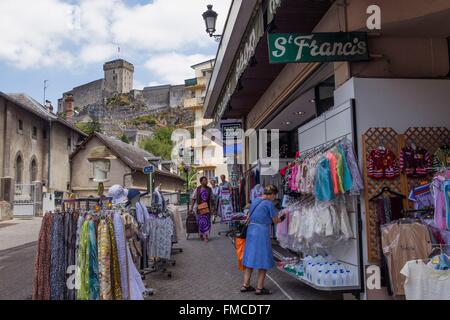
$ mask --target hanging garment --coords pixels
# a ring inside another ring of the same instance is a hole
[[[319,201],[328,201],[333,200],[335,196],[333,190],[333,184],[330,170],[330,166],[327,158],[323,157],[319,162],[317,168],[315,182],[315,195]]]
[[[446,180],[443,184],[444,193],[446,212],[446,226],[450,231],[450,180]]]
[[[335,156],[337,161],[336,164],[336,169],[338,181],[339,193],[343,194],[344,192],[345,194],[344,183],[344,167],[342,154],[335,148],[334,147],[331,151]]]
[[[51,249],[51,264],[50,285],[51,291],[50,300],[64,300],[65,284],[65,266],[64,229],[64,225],[63,216],[59,214],[54,216],[52,228]]]
[[[374,179],[391,179],[395,178],[399,176],[400,172],[396,157],[394,153],[390,150],[381,146],[371,151],[368,157],[368,176]]]
[[[90,248],[89,243],[89,221],[84,220],[82,226],[80,234],[78,254],[77,263],[77,273],[79,273],[78,280],[79,278],[79,288],[77,292],[77,300],[89,300],[90,296],[89,287],[89,274],[90,270],[89,265],[90,262],[89,253]]]
[[[404,290],[407,300],[450,300],[450,270],[436,270],[428,266],[422,261],[411,260],[407,262],[402,269],[401,273],[405,278]]]
[[[420,148],[414,148],[413,146],[409,146],[402,149],[400,155],[400,168],[402,172],[406,173],[407,176],[412,177],[422,177],[428,175],[432,169],[432,164],[431,157],[427,150]]]
[[[261,185],[256,185],[251,191],[251,199],[250,197],[251,202],[252,202],[263,195],[264,189]]]
[[[336,195],[340,193],[338,176],[337,171],[337,161],[336,157],[332,152],[328,151],[327,153],[326,151],[326,158],[328,159],[332,181],[334,195]]]
[[[99,235],[98,240],[98,249],[99,271],[100,293],[100,300],[112,300],[111,277],[111,245],[108,225],[105,219],[102,219],[100,222],[98,231]]]
[[[441,171],[447,169],[445,168],[450,168],[450,148],[448,145],[444,145],[439,148],[435,153],[433,157],[433,169],[436,171]]]
[[[107,221],[108,232],[109,236],[110,250],[110,261],[111,265],[110,268],[112,273],[111,278],[111,284],[112,300],[122,300],[123,296],[122,295],[120,267],[120,263],[118,253],[116,238],[113,222],[111,217],[107,217],[106,221]]]
[[[122,297],[124,300],[128,300],[130,296],[129,287],[129,278],[130,278],[129,274],[126,249],[126,242],[124,232],[124,228],[122,220],[119,213],[113,213],[113,223],[114,227],[116,244],[117,248],[119,264],[120,272],[120,280],[122,292]]]
[[[383,252],[386,257],[394,295],[404,295],[404,286],[405,278],[399,273],[407,261],[418,259],[426,259],[432,250],[431,240],[426,226],[418,223],[402,224],[396,222],[382,227],[382,244]]]
[[[43,218],[38,241],[38,245],[35,263],[34,288],[33,300],[50,300],[50,282],[51,260],[51,241],[53,218],[53,214],[46,214]]]
[[[341,156],[342,157],[343,175],[342,179],[344,192],[348,192],[348,191],[352,190],[353,184],[352,178],[349,165],[347,158],[347,157],[342,146],[338,144],[337,149]]]
[[[77,228],[77,224],[79,217],[78,213],[77,212],[66,214],[66,217],[69,217],[68,222],[68,227],[66,239],[66,284],[69,279],[69,277],[73,277],[73,273],[76,269],[76,244]],[[75,284],[74,282],[72,287],[65,286],[66,296],[66,300],[75,300],[76,296]]]
[[[98,257],[97,244],[95,224],[91,219],[88,226],[89,238],[89,257],[88,255],[89,261],[89,300],[100,300],[100,288],[98,272]]]
[[[430,183],[425,185],[419,186],[414,187],[410,192],[408,198],[409,200],[414,202],[414,209],[417,210],[433,207],[433,203],[434,201],[433,197],[431,193],[431,187]]]
[[[446,205],[445,198],[444,189],[443,185],[445,180],[442,176],[436,176],[433,180],[432,185],[432,189],[434,200],[434,209],[435,207],[434,220],[435,224],[439,229],[444,230],[448,229],[447,222]]]
[[[356,195],[360,193],[360,191],[364,189],[364,185],[361,173],[359,169],[354,150],[351,140],[345,139],[342,143],[342,147],[345,153],[350,172],[352,180],[352,186],[351,193]]]

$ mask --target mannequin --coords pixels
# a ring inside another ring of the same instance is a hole
[[[156,187],[152,196],[152,205],[156,205],[161,208],[161,212],[164,213],[166,209],[166,203],[163,195],[161,191],[161,184]]]

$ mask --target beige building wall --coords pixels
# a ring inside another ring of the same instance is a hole
[[[71,171],[72,183],[71,188],[73,193],[75,193],[78,197],[93,196],[97,196],[98,183],[93,181],[94,176],[93,165],[87,160],[92,149],[99,146],[104,146],[98,138],[94,137],[86,144],[84,148],[77,153],[72,159],[72,173]],[[123,185],[124,175],[131,172],[131,169],[119,159],[111,160],[111,169],[108,175],[109,182],[104,183],[105,191],[106,191],[113,185],[118,184]],[[131,176],[127,176],[125,181],[127,186],[130,186]]]
[[[76,148],[77,143],[81,141],[82,137],[81,135],[58,123],[52,123],[52,133],[51,137],[52,141],[51,160],[51,178],[50,189],[55,191],[64,192],[70,192],[70,161],[69,157]]]
[[[48,123],[40,118],[20,108],[15,107],[11,103],[8,110],[5,134],[4,151],[4,163],[5,167],[3,176],[10,176],[16,178],[16,161],[19,155],[21,156],[23,163],[22,179],[21,184],[31,184],[31,163],[34,158],[37,165],[37,180],[42,182],[47,180],[48,166],[47,168],[48,134]],[[34,126],[37,131],[36,139],[32,137],[32,132]],[[19,120],[21,120],[23,125],[23,130],[19,131]],[[45,139],[43,133],[45,129],[47,133],[47,137]]]
[[[336,87],[340,86],[353,76],[371,78],[429,78],[444,77],[448,75],[450,67],[449,63],[447,38],[450,30],[450,21],[446,18],[450,12],[450,1],[444,0],[431,0],[425,2],[421,0],[380,0],[375,2],[381,8],[382,26],[382,31],[373,31],[380,36],[369,37],[369,45],[370,53],[379,56],[368,62],[349,63],[345,62],[334,63],[336,82]],[[282,71],[253,108],[247,117],[246,128],[254,128],[261,124],[262,119],[275,110],[284,99],[291,93],[318,67],[318,63],[287,64]],[[312,32],[367,31],[367,6],[374,4],[372,0],[347,0],[347,6],[340,6],[335,3]]]

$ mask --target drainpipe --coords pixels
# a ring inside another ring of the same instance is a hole
[[[46,187],[47,187],[47,192],[50,193],[50,187],[52,175],[51,174],[51,160],[52,154],[51,150],[52,144],[51,146],[52,132],[52,121],[53,120],[49,119],[49,124],[48,141],[48,179]]]

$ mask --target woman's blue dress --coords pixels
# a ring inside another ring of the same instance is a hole
[[[250,218],[250,223],[247,230],[247,234],[243,260],[243,266],[254,269],[263,269],[267,270],[274,267],[274,261],[271,244],[270,233],[270,227],[272,223],[272,218],[277,216],[277,211],[272,201],[260,199],[254,200],[249,211],[253,212]]]

